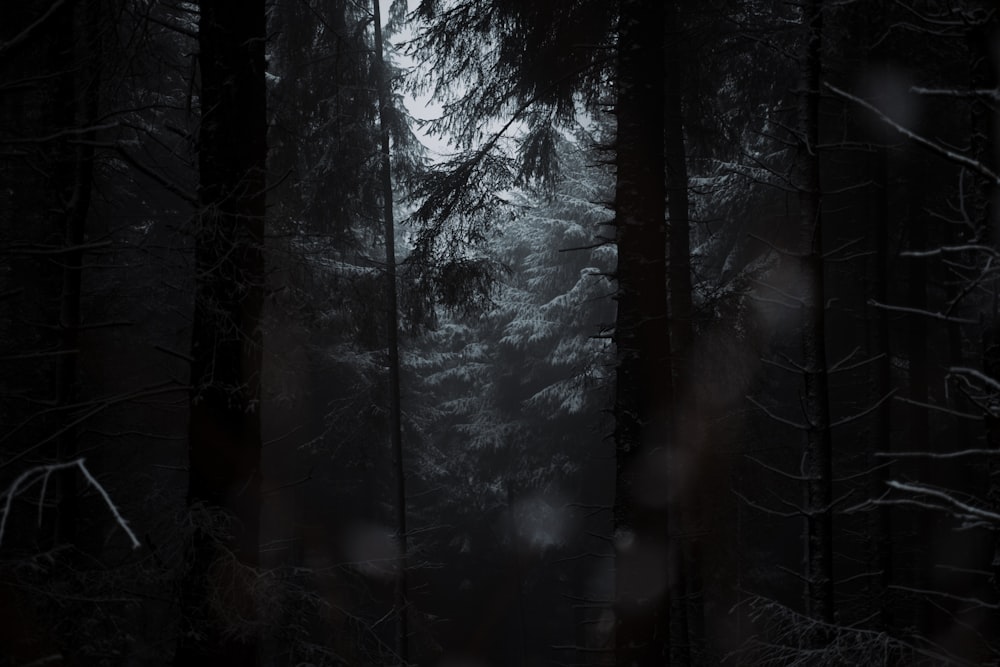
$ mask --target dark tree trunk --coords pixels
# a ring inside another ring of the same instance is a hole
[[[907,391],[910,399],[924,405],[929,402],[928,343],[928,328],[926,318],[918,314],[906,318],[907,335],[905,344],[909,370]],[[922,169],[918,164],[907,179],[915,185],[916,193],[907,199],[904,223],[908,231],[907,246],[913,250],[923,250],[928,248],[929,237],[927,227],[928,221],[922,194],[925,183]],[[928,308],[927,284],[928,276],[926,259],[912,258],[907,261],[907,302],[910,308],[924,310]],[[907,410],[907,447],[918,452],[930,451],[930,420],[927,408],[912,404]],[[915,557],[912,586],[924,590],[928,589],[933,565],[930,549],[920,549]],[[932,603],[926,600],[915,605],[916,621],[921,636],[930,636],[933,612]],[[913,531],[919,544],[928,544],[932,534],[931,526],[936,517],[913,514]],[[930,459],[921,456],[916,463],[916,478],[926,483],[931,483]]]
[[[869,209],[871,216],[870,228],[874,230],[874,252],[871,271],[872,298],[880,304],[888,304],[889,260],[889,220],[888,191],[889,183],[887,147],[877,146],[870,162],[871,174],[873,185]],[[873,575],[871,592],[873,608],[878,614],[877,626],[881,631],[893,628],[891,592],[893,577],[893,562],[891,508],[887,505],[881,505],[871,514],[870,529],[870,562]],[[871,307],[869,311],[871,354],[876,357],[871,372],[873,402],[882,400],[891,390],[891,359],[888,312],[883,308]],[[869,453],[891,451],[891,401],[885,400],[875,411],[869,437]],[[884,459],[870,456],[869,461],[872,468],[870,496],[877,499],[887,493],[891,470]]]
[[[668,532],[668,432],[672,393],[669,322],[667,318],[664,160],[663,45],[664,10],[662,0],[622,0],[619,29],[615,217],[618,252],[616,343],[618,356],[615,400],[616,492],[613,511],[616,562],[615,629],[617,666],[661,666],[669,659],[669,615],[671,579]]]
[[[869,480],[869,496],[876,500],[887,493],[891,470],[887,460],[874,454],[891,451],[892,401],[882,399],[892,390],[890,321],[889,314],[884,308],[868,305],[867,318],[869,353],[875,359],[870,368],[871,404],[882,401],[874,413],[868,435],[868,461],[872,471]],[[873,232],[869,270],[869,297],[879,304],[889,304],[890,266],[890,208],[891,186],[889,148],[885,145],[887,128],[870,126],[862,132],[871,147],[867,163],[870,184],[864,205],[869,215],[869,227]],[[894,630],[892,590],[893,569],[892,511],[890,505],[879,505],[869,516],[868,561],[872,576],[869,582],[870,608],[876,615],[872,625],[881,632]],[[871,8],[856,15],[859,21],[851,26],[866,35],[868,46],[862,65],[866,72],[876,73],[876,80],[889,80],[891,73],[889,62],[890,54],[883,39],[888,13],[884,6]]]
[[[75,401],[80,340],[82,267],[84,256],[81,246],[84,242],[93,184],[95,132],[89,128],[97,119],[101,48],[97,38],[101,29],[101,2],[74,5],[66,11],[66,20],[60,22],[60,48],[67,51],[66,67],[59,90],[60,102],[65,128],[81,128],[83,140],[65,148],[66,156],[73,156],[56,172],[61,174],[59,188],[62,197],[63,239],[66,250],[61,256],[62,274],[59,315],[60,349],[57,365],[56,404],[64,407]],[[77,470],[69,469],[60,473],[58,487],[58,507],[55,539],[58,544],[77,544],[78,504]],[[77,429],[66,427],[58,440],[58,461],[69,461],[77,456]]]
[[[970,29],[968,36],[968,48],[970,59],[970,89],[975,90],[994,90],[998,84],[998,67],[995,57],[996,38],[1000,28],[1000,21],[995,10],[989,13],[989,18]],[[1000,116],[995,103],[982,96],[975,96],[972,101],[971,116],[972,133],[971,145],[974,158],[995,173],[1000,161]],[[976,233],[981,242],[997,248],[1000,241],[997,237],[997,212],[1000,208],[1000,186],[981,175],[973,175],[974,181],[971,210]],[[993,292],[992,309],[983,332],[983,370],[989,377],[1000,378],[1000,295],[1000,287],[994,277],[991,287]],[[1000,465],[994,456],[989,463],[987,496],[994,507],[1000,506]],[[988,412],[985,416],[986,443],[988,448],[1000,451],[1000,418]],[[996,592],[1000,592],[1000,534],[994,538],[993,558],[990,567]]]
[[[665,104],[664,128],[666,173],[668,198],[669,303],[671,346],[676,383],[676,405],[673,428],[675,449],[687,451],[682,460],[695,461],[692,450],[698,443],[697,407],[694,403],[691,349],[694,338],[690,249],[689,189],[683,112],[682,41],[684,34],[681,22],[679,0],[664,2]],[[702,655],[704,638],[703,588],[701,572],[702,557],[698,518],[705,504],[698,487],[692,484],[677,502],[671,521],[681,546],[680,581],[684,595],[673,602],[677,640],[673,648],[676,661],[688,665],[694,655]]]
[[[807,478],[807,552],[806,557],[807,605],[810,616],[827,624],[834,621],[834,598],[832,571],[832,460],[825,333],[825,315],[822,208],[819,155],[819,103],[820,99],[822,12],[821,0],[808,0],[803,6],[803,26],[806,31],[806,53],[802,65],[802,89],[800,97],[799,197],[800,224],[803,237],[802,278],[805,288],[802,306],[805,389],[803,404],[807,427],[804,473]]]
[[[199,213],[195,238],[196,288],[192,344],[188,506],[194,530],[182,592],[182,633],[175,661],[178,665],[254,665],[258,663],[258,622],[254,588],[258,558],[260,499],[262,304],[265,277],[262,247],[265,209],[266,127],[265,88],[265,0],[203,0],[200,4],[199,54],[202,116],[199,140]]]
[[[392,461],[395,477],[395,502],[398,545],[400,549],[394,598],[397,625],[396,648],[401,666],[409,663],[407,615],[407,541],[406,480],[403,457],[400,384],[400,365],[398,335],[398,314],[392,176],[390,157],[390,135],[387,106],[391,99],[385,68],[379,0],[373,0],[374,21],[381,150],[381,177],[386,267],[387,310],[386,315]]]

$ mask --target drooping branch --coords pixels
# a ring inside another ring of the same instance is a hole
[[[36,483],[41,482],[43,487],[38,500],[40,522],[49,479],[55,473],[67,470],[78,469],[87,481],[101,496],[115,520],[129,538],[133,549],[137,549],[142,545],[128,524],[104,487],[91,473],[86,466],[84,458],[79,458],[71,461],[32,467],[16,478],[0,496],[5,499],[0,518],[0,544],[2,544],[5,533],[7,522],[11,513],[14,498],[25,491]]]
[[[986,165],[979,161],[952,150],[909,129],[890,117],[884,112],[868,102],[829,83],[824,82],[824,87],[837,95],[870,111],[880,119],[899,133],[946,159],[969,169],[1000,185],[1000,176]]]

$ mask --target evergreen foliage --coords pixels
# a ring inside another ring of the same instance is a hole
[[[372,7],[352,0],[0,2],[0,664],[603,664],[994,664],[999,657],[1000,341],[996,287],[998,12],[988,1],[800,4],[621,0],[393,0],[385,3],[385,62],[377,56]],[[393,319],[398,318],[400,412],[391,388]],[[415,128],[451,147],[435,162],[416,140]],[[418,98],[441,114],[420,124],[409,115]]]

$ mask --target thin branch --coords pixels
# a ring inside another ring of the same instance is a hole
[[[804,372],[806,372],[804,368],[800,367],[795,367],[783,364],[774,360],[765,358],[761,358],[760,360],[763,364],[773,366],[790,373],[797,374]]]
[[[1000,177],[983,163],[951,150],[916,133],[895,121],[873,105],[864,100],[824,81],[824,87],[836,94],[859,105],[875,114],[884,122],[901,134],[947,159],[970,169],[992,180],[995,184],[1000,185]]]
[[[949,322],[967,324],[978,324],[980,321],[966,318],[960,318],[922,309],[884,304],[869,298],[867,303],[871,306],[893,312],[898,312],[919,315]]]
[[[968,513],[971,515],[1000,525],[1000,514],[987,510],[976,507],[962,501],[943,491],[921,485],[890,480],[886,483],[894,489],[911,493],[926,495],[943,501],[952,505],[956,508]]]
[[[832,478],[835,483],[840,483],[867,476],[880,469],[890,467],[893,463],[892,461],[888,461],[853,474],[841,477]]]
[[[789,250],[781,247],[758,235],[752,233],[748,233],[748,237],[764,244],[777,253],[783,255],[796,258],[802,258],[806,257],[806,254],[796,251]]]
[[[976,598],[964,597],[941,591],[914,588],[900,585],[889,585],[888,588],[901,591],[922,595],[936,596],[973,605],[979,607],[989,609],[996,609],[1000,608],[997,604],[987,602]]]
[[[746,397],[748,401],[767,415],[767,416],[776,421],[799,430],[806,430],[809,428],[805,425],[779,416],[757,401],[752,396],[748,395]]]
[[[50,18],[65,4],[65,0],[55,0],[50,6],[36,21],[29,25],[16,35],[0,45],[0,57],[4,57],[6,53],[26,42],[33,32]]]
[[[972,89],[968,90],[950,89],[935,89],[918,86],[911,86],[910,92],[914,94],[930,96],[937,96],[967,98],[971,97],[991,99],[995,101],[1000,101],[1000,92],[996,89]]]
[[[2,517],[0,517],[0,543],[2,543],[6,528],[7,521],[11,513],[13,500],[17,496],[19,491],[23,491],[38,481],[42,482],[42,492],[39,502],[39,514],[46,492],[49,478],[54,472],[74,468],[78,468],[90,485],[94,487],[104,500],[115,520],[128,536],[132,544],[133,549],[137,549],[142,545],[123,517],[105,489],[88,470],[82,457],[68,462],[33,467],[27,470],[17,477],[0,497],[6,496]]]
[[[977,421],[983,421],[983,415],[976,415],[965,413],[945,407],[918,401],[908,398],[900,396],[895,396],[894,400],[902,402],[911,405],[941,412],[957,417]]]
[[[783,518],[792,518],[804,516],[804,512],[800,511],[788,512],[781,512],[764,506],[754,502],[737,491],[731,490],[733,494],[749,506],[767,514]]]
[[[75,462],[85,477],[95,488],[105,501],[116,520],[130,538],[134,549],[140,548],[140,543],[117,508],[104,488],[91,474],[84,464],[84,459],[80,458]]]
[[[800,305],[804,303],[804,300],[800,297],[789,293],[773,285],[753,278],[750,282],[751,282],[774,292],[787,299],[790,301],[799,303]]]
[[[971,251],[984,252],[995,257],[1000,256],[996,249],[986,245],[976,244],[964,244],[953,246],[942,246],[934,249],[924,250],[912,250],[899,252],[899,256],[910,258],[920,258],[935,257],[949,253],[955,253]]]
[[[893,389],[875,403],[868,408],[859,413],[843,418],[834,422],[830,426],[830,428],[835,428],[853,422],[870,414],[876,410],[884,403],[896,393],[897,389]]]
[[[297,480],[283,484],[261,491],[261,495],[264,496],[272,494],[307,483],[313,479],[311,470],[306,476],[298,480]]]
[[[984,374],[978,370],[966,367],[951,367],[949,370],[949,374],[955,373],[961,375],[969,375],[985,383],[994,389],[1000,390],[1000,382],[991,377]]]
[[[902,452],[878,452],[874,453],[874,457],[885,458],[921,458],[944,459],[960,458],[966,456],[993,456],[1000,455],[1000,450],[994,449],[971,448],[969,449],[960,450],[949,452],[926,452],[922,451]]]
[[[823,253],[822,258],[825,260],[831,259],[833,255],[835,255],[852,246],[856,245],[863,240],[862,236],[857,238],[853,239],[846,242],[834,249]],[[824,194],[830,194],[825,192]]]
[[[809,481],[811,478],[805,476],[795,475],[787,472],[775,467],[771,466],[748,454],[745,454],[744,457],[752,461],[758,465],[785,478],[797,481]]]
[[[95,415],[112,406],[132,400],[161,394],[189,390],[184,386],[164,386],[172,384],[171,380],[157,387],[119,395],[102,401],[98,401],[96,406],[76,419],[71,421],[41,440],[13,455],[8,459],[0,463],[0,470],[4,469],[62,435],[64,433],[89,419]],[[23,427],[34,417],[50,411],[45,410],[24,421],[17,427],[0,439],[0,443],[7,439]]]
[[[87,243],[71,246],[48,246],[26,245],[14,245],[3,250],[3,254],[36,255],[56,255],[87,251],[100,248],[106,248],[112,246],[111,241],[100,241],[102,242]]]

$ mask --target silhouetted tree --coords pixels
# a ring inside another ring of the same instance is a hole
[[[258,665],[257,595],[261,464],[261,368],[263,337],[261,317],[265,284],[263,252],[266,174],[265,6],[263,0],[252,3],[209,0],[201,3],[198,29],[201,121],[198,139],[199,171],[199,207],[195,241],[196,290],[192,342],[188,509],[194,528],[181,594],[182,628],[174,663],[181,665]]]

